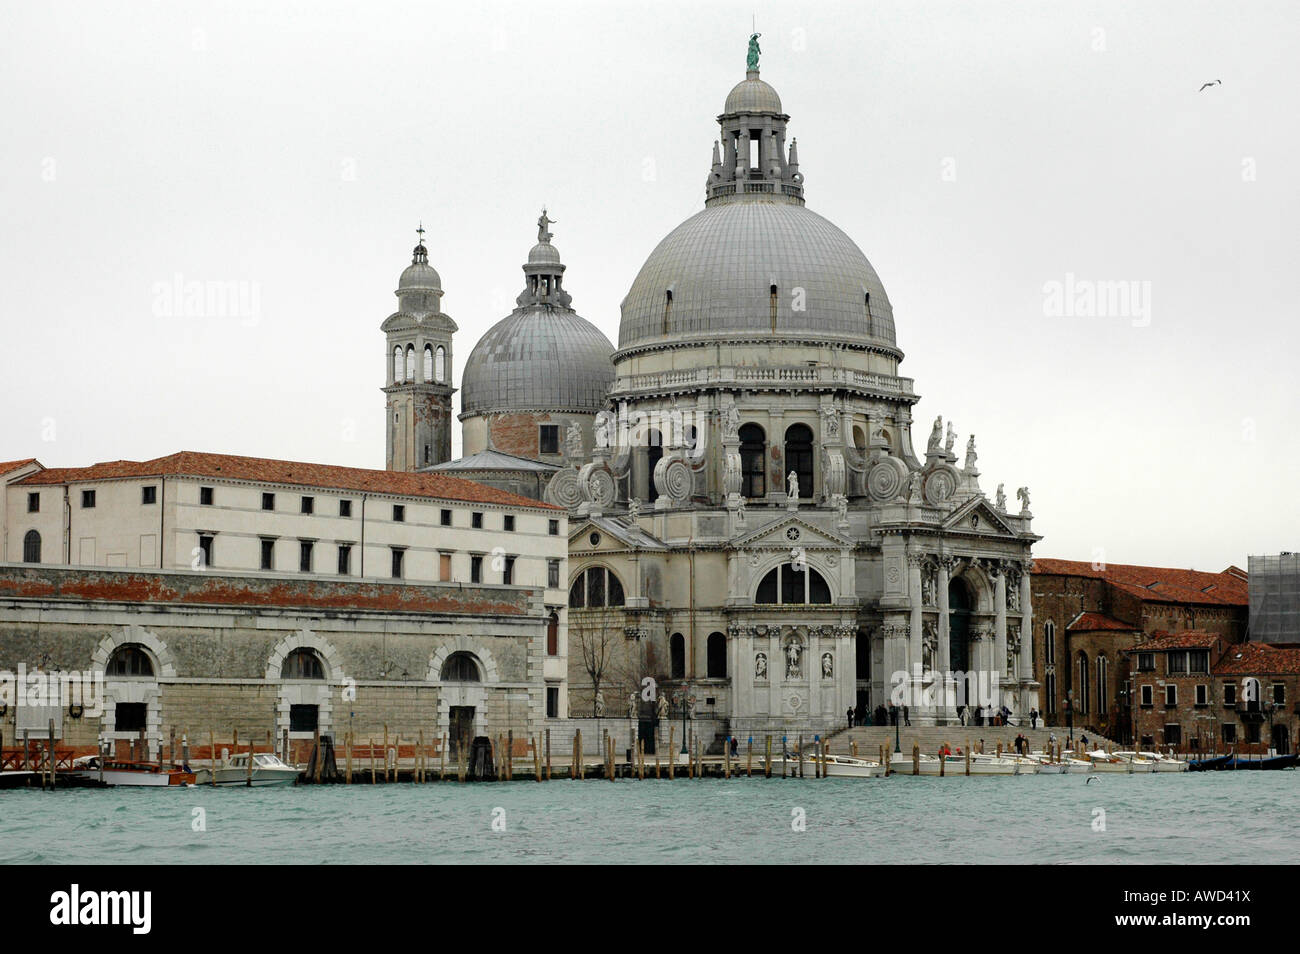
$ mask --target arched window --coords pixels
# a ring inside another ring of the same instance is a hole
[[[472,654],[462,651],[451,653],[444,662],[440,672],[440,679],[445,682],[482,682],[478,663]]]
[[[671,678],[678,679],[685,678],[685,642],[682,633],[674,633],[670,638],[669,644],[670,652],[670,666]]]
[[[395,346],[393,354],[393,362],[392,375],[394,383],[403,383],[403,356],[401,346]]]
[[[869,451],[866,434],[863,428],[859,425],[855,425],[853,429],[853,440],[855,448],[861,453]]]
[[[1075,697],[1076,712],[1081,715],[1085,715],[1089,713],[1090,677],[1090,669],[1087,654],[1081,651],[1078,657],[1078,671],[1079,683],[1076,688]]]
[[[292,651],[286,656],[281,669],[281,679],[318,680],[324,681],[325,673],[323,663],[318,653],[312,649],[300,648]]]
[[[443,346],[439,346],[436,350],[434,364],[434,380],[438,383],[445,383],[446,377],[446,351]]]
[[[1051,620],[1044,623],[1044,644],[1045,662],[1048,666],[1054,664],[1055,648],[1055,624]]]
[[[799,568],[789,562],[770,570],[759,584],[755,600],[759,604],[799,605],[804,604],[831,604],[830,589],[824,578],[815,570],[810,567]]]
[[[623,606],[625,599],[622,584],[615,574],[603,567],[590,567],[576,578],[570,589],[569,604],[570,608],[594,608]]]
[[[41,563],[41,538],[39,533],[33,529],[28,531],[24,536],[23,543],[23,562],[30,563]]]
[[[806,424],[794,424],[787,429],[785,435],[785,460],[788,471],[792,471],[797,475],[800,499],[814,497],[813,432]]]
[[[766,496],[765,468],[766,464],[766,436],[762,427],[754,423],[748,423],[739,428],[742,481],[741,496],[750,499],[757,499]]]
[[[1109,710],[1107,694],[1108,660],[1104,655],[1098,655],[1096,662],[1097,683],[1096,688],[1097,710],[1099,714],[1105,715]]]
[[[122,644],[115,649],[109,659],[105,668],[105,675],[109,677],[153,677],[155,673],[152,659],[140,644]]]
[[[405,380],[410,381],[415,381],[415,350],[413,345],[408,345],[406,350],[405,373]]]
[[[547,631],[547,655],[552,656],[558,655],[558,613],[553,611],[548,618]]]
[[[423,351],[423,381],[427,383],[434,380],[434,364],[433,349],[431,344],[425,344]]]
[[[726,636],[720,632],[713,632],[708,636],[706,645],[707,659],[707,678],[725,678],[727,674]]]
[[[656,429],[650,429],[647,434],[647,450],[646,454],[647,468],[647,500],[652,503],[657,500],[659,493],[654,481],[654,473],[657,465],[663,456],[663,445],[661,433]]]

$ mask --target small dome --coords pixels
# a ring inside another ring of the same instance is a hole
[[[779,96],[772,86],[760,79],[757,71],[750,71],[745,80],[736,85],[727,96],[724,110],[725,114],[744,112],[763,112],[782,113],[782,106]]]
[[[612,345],[599,329],[569,309],[520,308],[489,330],[471,350],[462,377],[462,412],[467,415],[490,412],[536,411],[564,411],[594,414],[605,407],[608,392],[613,383]]]
[[[409,266],[403,271],[399,280],[399,290],[414,289],[428,289],[441,291],[440,276],[434,268],[426,263],[417,262]]]
[[[530,251],[528,257],[528,265],[560,265],[561,259],[558,250],[548,242],[542,242],[535,245]]]

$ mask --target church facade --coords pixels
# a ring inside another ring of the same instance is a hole
[[[937,418],[913,434],[914,381],[899,374],[902,357],[888,294],[868,259],[843,231],[805,206],[805,180],[779,95],[760,75],[753,50],[749,71],[724,100],[702,208],[661,241],[635,276],[623,305],[617,348],[573,310],[545,211],[515,311],[485,335],[470,355],[462,379],[463,458],[429,467],[535,496],[569,510],[567,637],[569,716],[614,714],[652,720],[694,715],[725,719],[733,733],[827,730],[891,702],[907,706],[914,724],[952,723],[964,704],[1025,714],[1038,704],[1029,573],[1034,535],[1027,487],[1010,506],[1002,486],[990,497],[981,486],[976,441]]]

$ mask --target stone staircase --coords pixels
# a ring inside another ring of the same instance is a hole
[[[1032,729],[1027,726],[953,726],[900,726],[898,730],[902,753],[910,757],[913,743],[918,743],[923,754],[935,754],[945,742],[955,751],[959,747],[965,750],[968,744],[977,746],[980,739],[984,740],[984,752],[993,754],[1001,741],[1004,751],[1012,748],[1016,736],[1022,733],[1029,741],[1030,751],[1044,751],[1053,732],[1063,747],[1068,747],[1068,729],[1061,727]],[[895,741],[895,726],[872,726],[841,729],[828,738],[832,754],[851,754],[853,741],[857,743],[858,753],[863,758],[877,759],[881,745],[893,752]],[[1124,748],[1108,739],[1092,732],[1085,732],[1089,749]],[[1075,736],[1076,742],[1081,733],[1076,727]],[[811,741],[806,739],[805,746],[810,749]]]

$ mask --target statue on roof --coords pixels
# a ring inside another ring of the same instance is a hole
[[[538,220],[538,243],[549,243],[552,237],[552,233],[548,229],[549,224],[554,224],[557,220],[549,219],[545,206]]]
[[[759,67],[759,57],[761,50],[758,41],[761,34],[756,32],[750,36],[749,40],[747,60],[747,71],[757,71]]]

